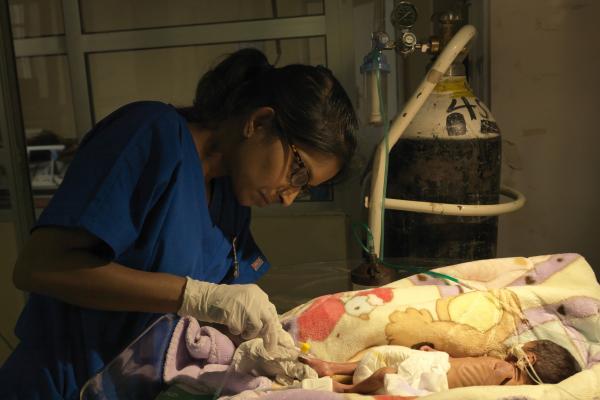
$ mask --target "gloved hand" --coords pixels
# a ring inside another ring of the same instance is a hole
[[[299,351],[293,348],[285,348],[279,345],[275,351],[267,351],[264,346],[262,340],[258,339],[243,342],[239,345],[234,353],[231,363],[234,371],[257,376],[264,376],[275,379],[279,383],[286,386],[292,384],[294,380],[302,381],[303,379],[318,378],[318,373],[307,364],[302,362],[298,359]]]
[[[240,285],[228,285],[216,284],[195,280],[187,277],[182,304],[178,312],[179,316],[191,316],[201,321],[219,323],[227,326],[233,335],[240,335],[243,339],[247,340],[259,337],[263,339],[265,347],[268,351],[273,351],[279,346],[293,346],[293,342],[280,324],[275,306],[269,300],[267,294],[254,284]]]

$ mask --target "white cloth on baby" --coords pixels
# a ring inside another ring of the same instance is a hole
[[[397,369],[396,374],[386,374],[384,381],[384,388],[376,393],[403,396],[423,396],[435,392],[443,391],[448,389],[447,373],[450,368],[449,357],[447,353],[439,351],[427,351],[415,350],[402,346],[388,345],[390,346],[380,346],[371,348],[360,360],[353,376],[353,382],[358,383],[369,377],[377,370],[384,367],[392,367]]]

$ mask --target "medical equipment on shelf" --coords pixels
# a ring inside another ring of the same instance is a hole
[[[29,162],[31,185],[34,190],[57,189],[62,181],[61,171],[57,164],[60,152],[65,149],[65,145],[60,144],[56,145],[27,146],[27,154]],[[37,154],[36,157],[32,155]]]
[[[387,283],[389,272],[383,257],[436,260],[449,260],[455,262],[496,257],[497,215],[517,211],[525,202],[524,196],[516,190],[500,185],[500,131],[490,111],[472,92],[466,80],[463,61],[467,53],[466,47],[477,31],[470,25],[461,26],[461,17],[456,11],[448,11],[439,17],[440,35],[420,44],[411,30],[417,18],[416,8],[408,1],[397,2],[392,15],[392,22],[397,30],[397,41],[392,41],[384,31],[372,33],[373,47],[366,61],[375,58],[372,54],[393,48],[404,57],[416,51],[437,56],[422,82],[389,128],[384,102],[382,68],[371,73],[378,77],[376,85],[368,85],[366,90],[378,89],[366,97],[378,97],[385,137],[376,148],[372,170],[370,195],[365,198],[365,205],[369,210],[368,236],[372,243],[369,247],[370,260],[352,272],[352,280],[355,286],[377,286]],[[501,194],[511,198],[510,202],[497,204]],[[414,273],[427,269],[407,267]],[[384,220],[385,209],[394,210]]]
[[[379,98],[386,99],[387,76],[390,71],[390,66],[383,51],[389,43],[389,38],[380,32],[375,32],[372,41],[372,50],[364,58],[361,66],[360,71],[363,76],[366,98],[366,103],[368,106],[368,123],[374,125],[381,125],[383,121],[383,116],[385,113],[383,110],[384,104]],[[379,86],[381,89],[381,97],[379,94]]]

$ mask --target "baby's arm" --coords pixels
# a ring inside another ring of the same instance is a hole
[[[343,363],[335,362],[330,362],[311,357],[312,358],[299,357],[299,361],[308,365],[316,371],[319,377],[327,376],[340,375],[352,375],[356,369],[357,363],[355,362],[347,362]]]

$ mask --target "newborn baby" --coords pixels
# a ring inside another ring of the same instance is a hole
[[[579,365],[571,354],[564,348],[548,340],[536,340],[511,348],[511,355],[504,360],[487,356],[454,358],[444,352],[436,351],[430,344],[419,344],[416,349],[392,345],[374,347],[366,351],[358,362],[335,363],[312,358],[300,358],[318,373],[319,377],[337,375],[353,375],[353,384],[347,384],[334,381],[333,386],[335,392],[368,394],[373,393],[415,397],[458,387],[488,385],[517,385],[543,383],[557,383],[579,371]]]

